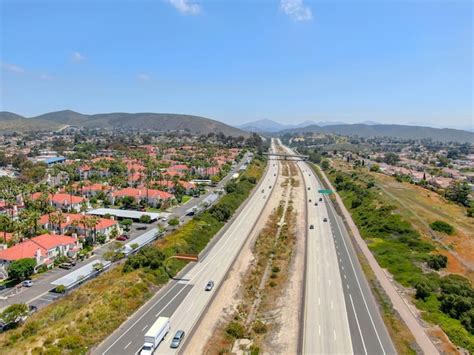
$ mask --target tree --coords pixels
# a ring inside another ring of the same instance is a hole
[[[147,223],[147,224],[151,222],[151,217],[148,215],[144,215],[146,214],[140,216],[140,222],[143,223]]]
[[[3,311],[0,315],[0,319],[1,319],[6,323],[17,322],[23,317],[27,315],[29,310],[28,306],[25,304],[12,304]]]
[[[470,188],[468,183],[459,181],[453,181],[447,189],[446,188],[445,197],[450,200],[461,204],[465,206],[469,206],[470,202],[469,200]]]
[[[10,264],[8,268],[8,272],[9,278],[14,280],[21,281],[26,279],[31,276],[34,272],[36,264],[36,260],[32,258],[25,258],[14,261]]]
[[[172,218],[174,219],[170,219],[168,222],[168,224],[172,226],[176,226],[179,225],[179,219],[177,218]]]
[[[123,227],[124,225],[125,230],[128,231],[130,230],[130,227],[133,223],[134,222],[130,219],[125,219],[120,222],[120,223]]]
[[[383,161],[387,164],[391,165],[395,165],[398,163],[399,159],[398,155],[390,152],[390,153],[385,153]]]
[[[322,160],[321,164],[321,168],[324,170],[328,170],[330,168],[330,164],[328,160],[327,159],[323,159],[325,160]]]

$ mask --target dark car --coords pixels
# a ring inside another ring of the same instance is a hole
[[[206,284],[205,291],[210,291],[212,290],[214,286],[214,282],[212,281],[210,281]]]
[[[38,308],[37,307],[33,305],[30,305],[28,306],[29,310],[29,314],[32,314],[38,311]]]
[[[323,222],[327,222],[327,218],[323,218]]]
[[[136,230],[145,230],[148,228],[145,226],[140,226],[136,227]]]
[[[311,201],[313,200],[309,199],[309,203],[313,202]]]
[[[171,343],[170,347],[173,348],[178,348],[182,341],[185,335],[185,332],[182,330],[178,330],[175,334],[175,335],[172,340]]]
[[[317,206],[318,206],[318,203],[316,201],[314,205]]]
[[[309,227],[309,229],[314,229],[314,225],[311,224]]]
[[[322,201],[322,198],[320,196],[319,201]]]
[[[72,268],[74,266],[70,263],[61,263],[59,266],[59,268],[66,269],[68,270]]]
[[[311,188],[309,187],[306,189],[311,190]]]
[[[119,236],[115,239],[121,241],[125,241],[129,239],[130,238],[126,235],[124,234]]]

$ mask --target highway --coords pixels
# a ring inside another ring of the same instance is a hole
[[[308,199],[308,227],[306,277],[302,348],[304,354],[396,354],[395,349],[378,310],[377,305],[366,280],[346,229],[336,212],[328,196],[317,191],[324,189],[307,163],[298,162],[304,178]],[[315,229],[309,229],[311,224]],[[327,217],[327,222],[322,221]]]
[[[212,245],[203,252],[199,262],[190,265],[181,276],[181,279],[172,282],[159,292],[97,348],[91,353],[96,354],[133,354],[140,350],[143,343],[144,334],[159,316],[170,316],[171,330],[165,339],[156,350],[154,354],[172,354],[178,351],[170,348],[170,342],[175,332],[179,329],[184,330],[188,337],[211,301],[214,293],[225,278],[228,271],[251,232],[272,191],[279,172],[279,163],[270,163],[253,194],[232,221],[227,224],[223,233],[215,237]],[[211,280],[215,283],[213,291],[205,291],[206,283]],[[185,347],[186,338],[180,348]]]

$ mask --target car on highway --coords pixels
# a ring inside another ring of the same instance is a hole
[[[266,190],[262,189],[261,193],[264,193],[265,191]]]
[[[126,235],[124,234],[119,236],[115,239],[121,241],[125,241],[129,239],[130,238]]]
[[[309,187],[306,189],[311,190],[311,188]]]
[[[214,286],[214,282],[212,280],[210,281],[206,284],[205,291],[210,291],[212,290]]]
[[[314,205],[317,206],[318,206],[318,203],[316,201]]]
[[[313,202],[311,201],[313,200],[309,199],[309,203]]]
[[[22,282],[22,286],[27,287],[32,287],[33,285],[33,281],[31,280],[25,280]]]
[[[320,196],[319,201],[322,201],[322,198]]]
[[[178,348],[180,345],[185,335],[185,332],[182,330],[178,330],[172,340],[170,346],[172,348]]]
[[[74,265],[72,263],[68,263],[67,262],[59,264],[59,268],[65,269],[67,270],[71,269]]]
[[[270,185],[269,188],[270,189],[273,187]]]
[[[327,218],[323,218],[323,222],[327,222]]]
[[[309,227],[309,229],[314,229],[314,225],[311,224]]]

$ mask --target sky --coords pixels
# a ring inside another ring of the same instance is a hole
[[[383,123],[416,124],[436,126],[473,127],[473,3],[469,0],[450,1],[342,0],[311,1],[307,0],[68,0],[0,0],[0,109],[28,116],[66,109],[83,113],[124,112],[168,112],[200,115],[236,125],[266,117],[284,123],[297,123],[305,120],[359,122],[370,120]]]

